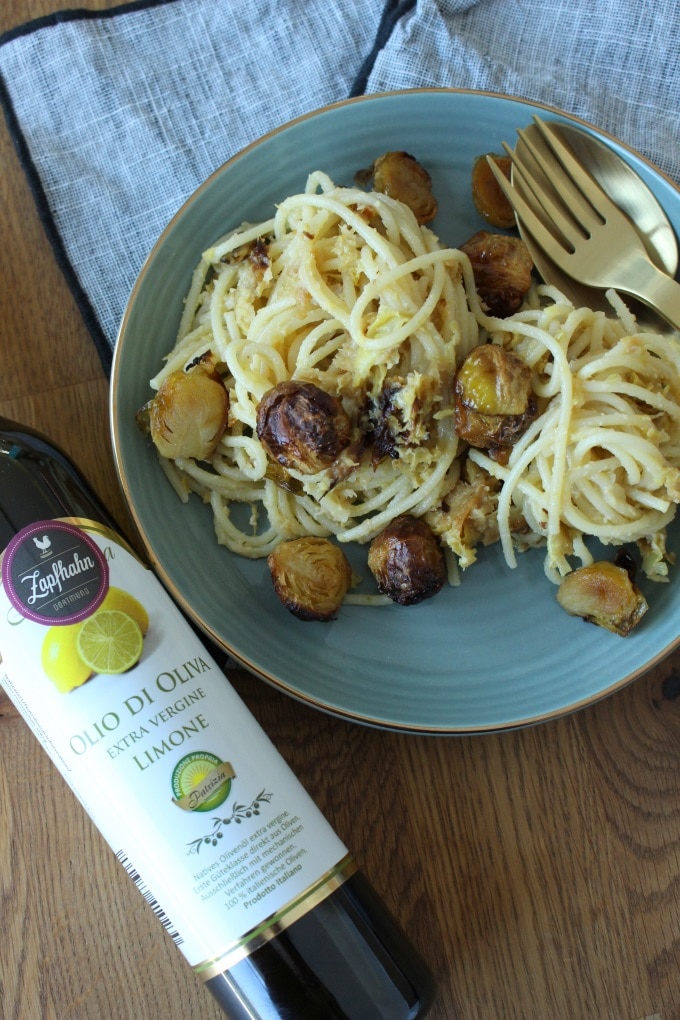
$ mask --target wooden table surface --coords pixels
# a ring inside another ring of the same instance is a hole
[[[231,680],[430,964],[439,986],[431,1020],[549,1020],[680,1018],[680,651],[642,678],[610,698],[567,717],[522,731],[461,738],[438,738],[378,731],[337,720],[297,703],[245,672],[233,671]],[[0,1015],[8,1020],[200,1020],[223,1015],[185,963],[4,694],[0,691]],[[107,413],[108,384],[92,342],[52,255],[4,123],[0,131],[0,413],[46,431],[72,455],[119,521],[129,527],[112,460]],[[15,0],[0,6],[0,31],[67,5],[44,0]],[[89,1],[91,8],[116,6]]]

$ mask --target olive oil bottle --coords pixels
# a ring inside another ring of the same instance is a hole
[[[426,967],[354,863],[352,857],[266,736],[155,576],[137,558],[69,459],[40,434],[0,417],[0,682],[191,966],[231,1020],[408,1020],[426,1015],[434,990]]]

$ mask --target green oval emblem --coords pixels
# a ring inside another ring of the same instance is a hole
[[[196,751],[185,756],[176,764],[172,774],[173,801],[184,810],[206,812],[214,809],[223,803],[229,795],[234,774],[231,765],[210,752]]]

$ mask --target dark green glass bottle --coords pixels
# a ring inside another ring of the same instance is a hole
[[[204,982],[230,1020],[413,1020],[426,1015],[433,998],[433,982],[426,967],[365,878],[352,866],[330,892],[316,898],[310,907],[295,911],[296,920],[262,926],[252,944],[247,944],[242,958],[222,972],[210,977]],[[40,434],[0,417],[0,555],[18,532],[36,522],[70,517],[98,522],[115,532],[117,528],[71,461]]]

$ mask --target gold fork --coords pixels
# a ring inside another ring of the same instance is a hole
[[[607,195],[547,123],[534,116],[545,146],[537,147],[520,128],[517,133],[522,142],[522,156],[503,143],[513,162],[513,179],[509,181],[492,159],[488,160],[495,177],[525,230],[552,261],[565,273],[579,282],[603,289],[613,289],[635,297],[656,311],[676,329],[680,331],[680,285],[652,263],[637,231],[626,215]]]

